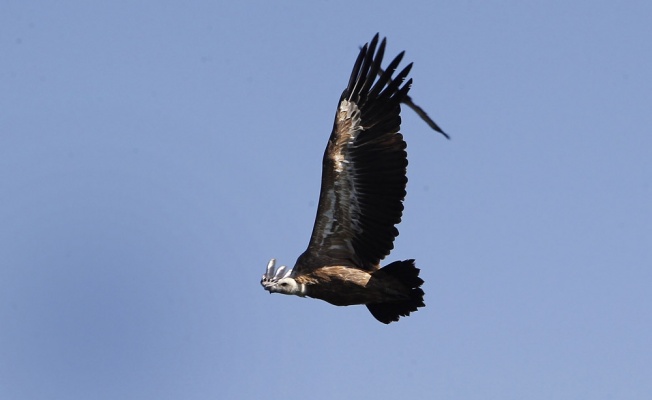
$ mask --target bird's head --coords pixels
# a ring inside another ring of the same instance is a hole
[[[305,293],[304,285],[297,283],[295,279],[291,277],[292,271],[285,266],[281,266],[277,269],[275,266],[275,259],[271,259],[268,264],[265,274],[263,274],[261,281],[261,285],[271,293],[279,293],[289,295],[296,295],[304,297]]]

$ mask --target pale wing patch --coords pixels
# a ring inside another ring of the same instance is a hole
[[[323,222],[323,231],[321,235],[321,239],[319,243],[319,247],[323,247],[325,242],[329,237],[335,233],[335,213],[336,201],[335,194],[333,188],[330,188],[326,194],[324,211],[320,217]]]
[[[345,99],[339,104],[337,122],[337,135],[329,156],[333,160],[334,174],[333,186],[327,191],[325,199],[326,202],[323,215],[324,229],[320,245],[326,245],[330,253],[337,253],[354,254],[354,249],[350,239],[356,234],[361,233],[359,221],[360,208],[355,187],[355,163],[351,160],[350,149],[353,145],[359,133],[363,129],[360,125],[360,110],[355,103]],[[330,241],[333,236],[345,239]]]
[[[340,102],[338,113],[338,120],[337,127],[338,135],[331,156],[335,165],[335,172],[342,173],[350,162],[347,158],[348,149],[354,142],[361,128],[360,123],[360,110],[356,104],[345,99]]]

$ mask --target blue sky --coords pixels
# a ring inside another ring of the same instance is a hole
[[[286,2],[5,2],[0,8],[0,399],[180,399],[291,398],[602,399],[649,399],[652,394],[652,110],[652,5],[648,2],[438,2]],[[431,130],[410,110],[404,110],[402,129],[409,147],[408,194],[396,248],[386,261],[415,258],[425,280],[426,308],[392,325],[379,324],[363,307],[337,307],[315,300],[267,294],[258,282],[270,257],[291,266],[307,244],[316,212],[322,155],[336,107],[358,51],[377,31],[388,38],[388,56],[406,50],[406,61],[414,61],[412,97],[453,137],[449,142]]]

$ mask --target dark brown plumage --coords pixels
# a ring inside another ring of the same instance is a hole
[[[399,132],[401,103],[406,101],[412,80],[405,80],[413,64],[409,64],[392,78],[405,53],[400,53],[382,73],[381,64],[385,50],[385,39],[379,44],[377,35],[362,48],[352,71],[349,83],[340,98],[332,131],[323,158],[322,182],[316,219],[307,250],[300,255],[291,273],[283,274],[275,270],[272,261],[261,283],[269,291],[318,298],[338,306],[365,304],[375,318],[384,323],[395,321],[424,306],[422,284],[414,260],[396,261],[380,269],[380,263],[391,251],[398,232],[396,226],[401,220],[407,180],[406,173],[407,162],[406,144]]]

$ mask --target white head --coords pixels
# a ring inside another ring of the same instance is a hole
[[[275,259],[271,259],[268,264],[266,271],[261,280],[261,285],[271,293],[279,293],[289,295],[297,295],[302,297],[305,296],[305,285],[297,283],[295,279],[291,277],[292,269],[289,269],[285,266],[280,266],[277,270],[275,267]]]

